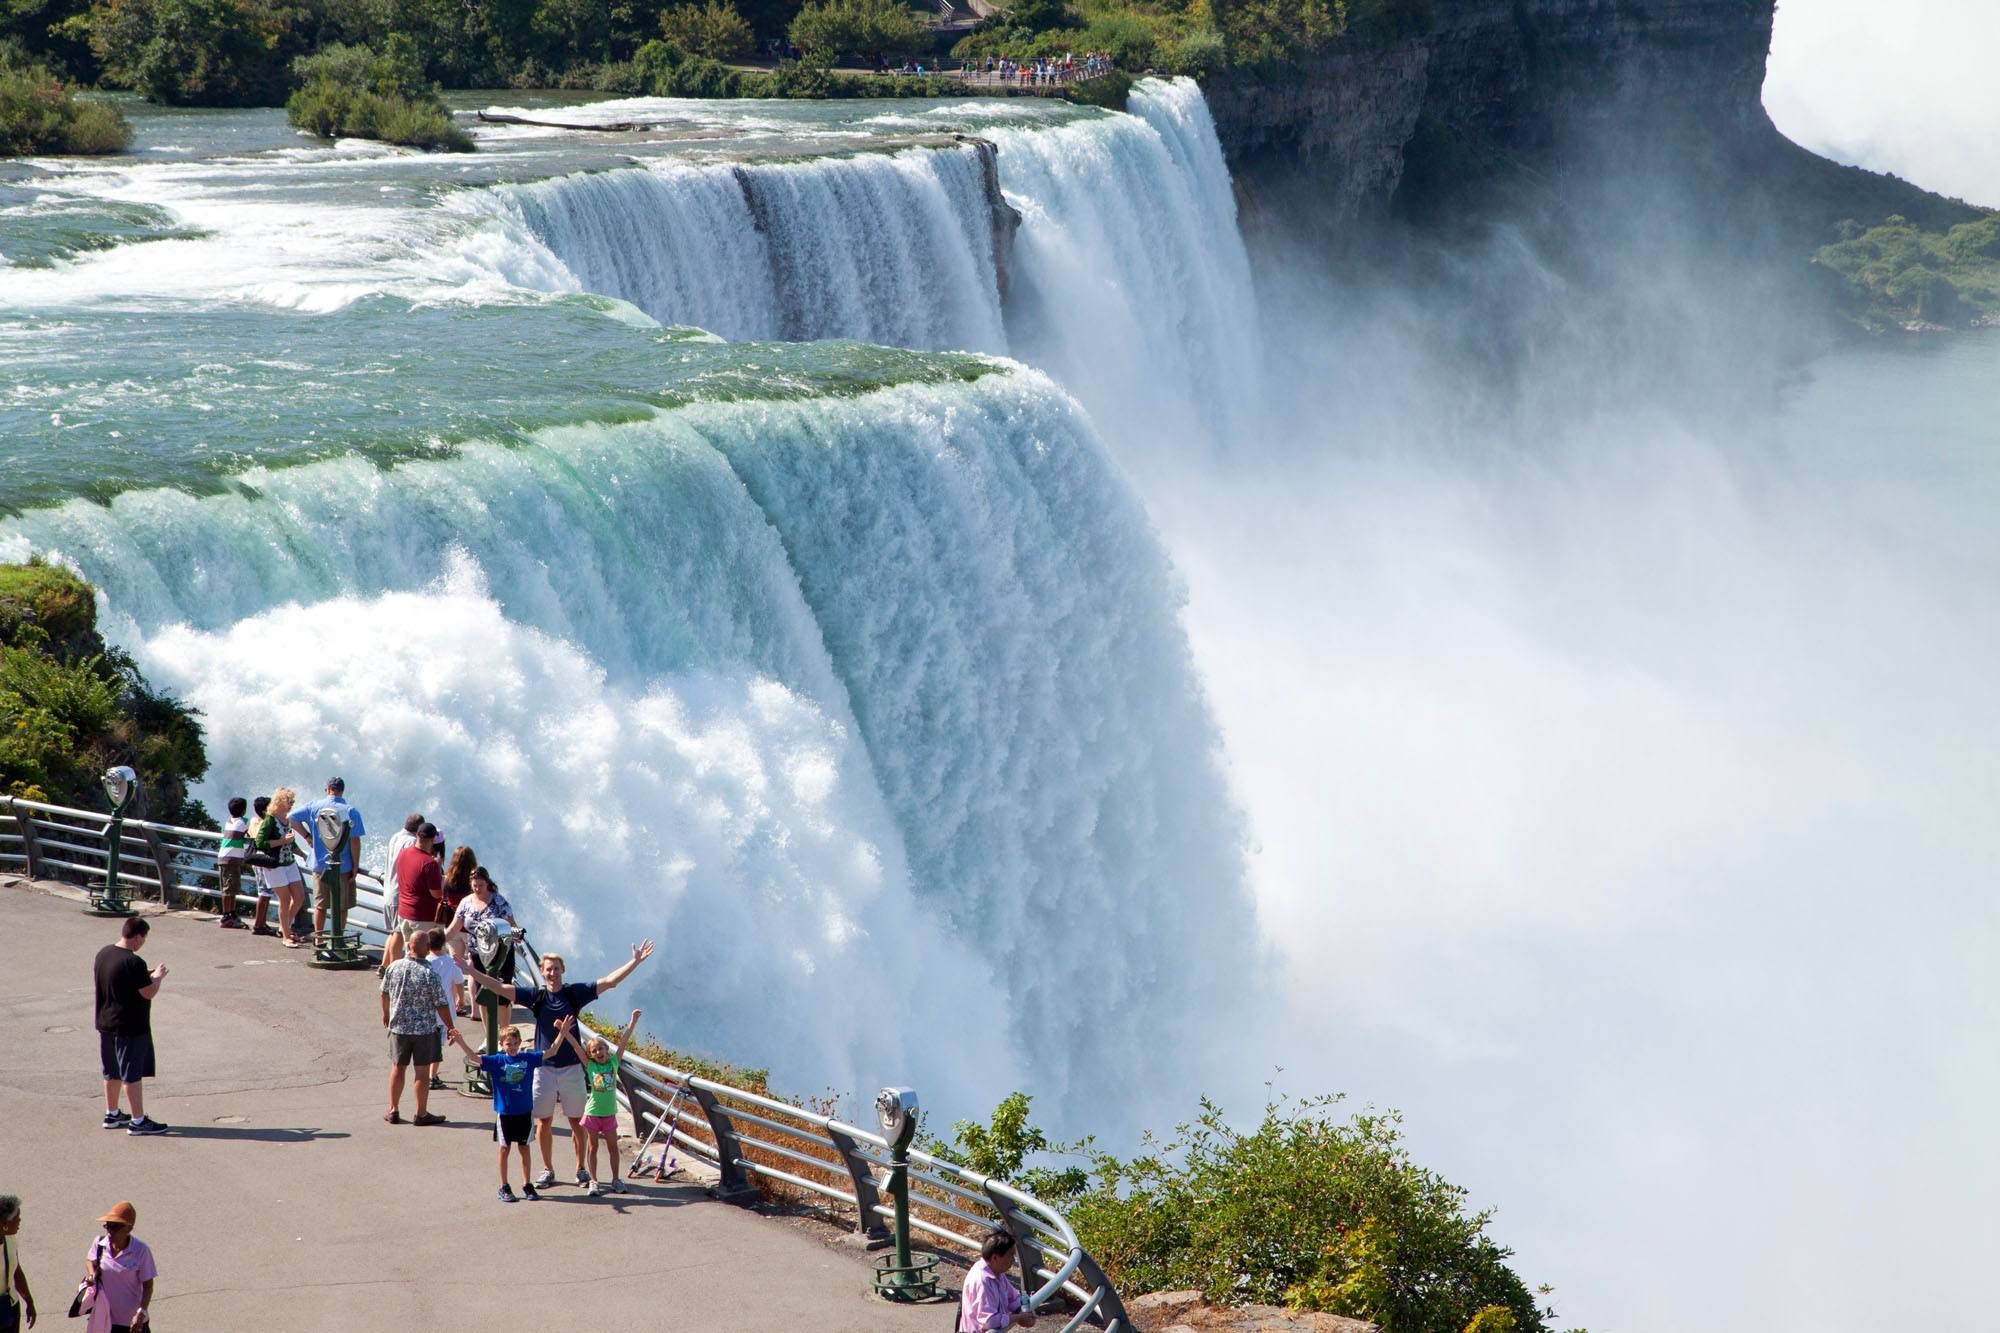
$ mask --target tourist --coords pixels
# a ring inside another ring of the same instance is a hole
[[[382,909],[386,938],[381,966],[378,970],[378,976],[402,954],[402,939],[397,928],[399,880],[397,862],[401,852],[417,844],[417,832],[425,821],[420,813],[411,813],[405,820],[401,829],[390,837],[388,845],[388,866],[384,881]]]
[[[348,835],[341,850],[338,888],[344,910],[351,910],[354,900],[355,868],[360,859],[365,828],[361,812],[345,801],[344,780],[336,775],[327,781],[322,799],[301,808],[293,818],[294,827],[303,824],[310,836],[310,855],[306,872],[316,877],[326,869],[330,849],[323,845],[318,819],[320,811],[335,809],[348,823]],[[315,877],[313,899],[313,927],[316,936],[324,936],[329,905],[328,894]]]
[[[960,1295],[959,1333],[987,1333],[1012,1327],[1033,1327],[1037,1317],[1025,1309],[1020,1292],[1007,1275],[1014,1262],[1017,1246],[1015,1237],[1004,1229],[995,1229],[983,1241],[980,1260],[972,1265],[963,1282]]]
[[[465,984],[465,976],[457,963],[445,949],[445,931],[435,928],[427,934],[429,965],[437,977],[449,1005]],[[437,1065],[433,1064],[430,1068],[420,1071],[420,1076],[426,1079],[434,1091],[445,1086],[436,1071]],[[443,1044],[449,1039],[440,1027],[440,1064]],[[455,1011],[462,1017],[467,1013],[461,1008]]]
[[[226,807],[230,817],[223,827],[217,854],[217,869],[221,898],[220,927],[227,929],[241,929],[245,926],[236,915],[236,903],[248,851],[247,837],[249,826],[247,818],[248,805],[245,798],[238,796],[227,799]]]
[[[151,1249],[132,1234],[137,1212],[130,1202],[119,1202],[99,1219],[106,1234],[94,1240],[87,1254],[87,1279],[95,1289],[89,1329],[94,1333],[108,1326],[110,1333],[134,1333],[149,1327],[149,1309],[154,1296],[157,1268]]]
[[[443,875],[442,895],[444,902],[447,947],[462,968],[470,962],[466,937],[457,920],[457,908],[470,897],[472,886],[472,873],[477,865],[476,853],[469,846],[463,844],[452,853]],[[451,999],[462,1014],[468,1010],[472,997],[472,989],[468,983],[462,993],[454,992]]]
[[[475,866],[469,876],[471,894],[460,902],[453,917],[453,929],[462,936],[471,937],[488,918],[498,918],[518,928],[510,903],[498,890],[485,866]]]
[[[106,1107],[102,1123],[105,1129],[126,1128],[131,1136],[164,1134],[169,1126],[145,1116],[142,1080],[155,1076],[155,1057],[150,1025],[150,1006],[169,970],[162,964],[149,970],[139,952],[151,928],[145,918],[136,916],[123,920],[118,941],[98,950],[93,966],[96,1011],[95,1026],[100,1035],[100,1058]],[[120,1108],[121,1092],[130,1114]]]
[[[260,797],[257,820],[250,831],[250,862],[257,867],[260,894],[259,911],[260,924],[265,903],[274,894],[277,899],[277,922],[285,948],[301,948],[296,928],[297,917],[303,905],[304,893],[302,878],[295,860],[294,844],[290,831],[290,817],[296,796],[292,789],[280,786],[267,801]]]
[[[559,954],[545,954],[541,960],[542,987],[518,988],[487,975],[474,966],[468,972],[478,985],[529,1010],[536,1019],[538,1044],[546,1053],[544,1065],[534,1072],[534,1113],[537,1123],[537,1141],[543,1170],[536,1182],[539,1186],[553,1185],[553,1118],[559,1107],[569,1125],[576,1162],[576,1184],[587,1187],[592,1181],[586,1165],[581,1122],[585,1102],[583,1072],[576,1049],[555,1047],[554,1030],[564,1017],[577,1017],[588,1004],[626,979],[654,950],[649,938],[633,946],[630,960],[596,982],[564,984],[565,962]]]
[[[22,1223],[22,1203],[17,1195],[0,1195],[0,1333],[18,1333],[23,1326],[23,1314],[27,1326],[32,1327],[38,1318],[35,1303],[24,1269],[21,1267],[17,1237]]]
[[[508,1161],[510,1144],[518,1150],[523,1174],[523,1195],[528,1202],[538,1200],[536,1188],[529,1178],[531,1167],[528,1144],[533,1118],[532,1078],[545,1059],[545,1051],[521,1051],[519,1029],[509,1025],[500,1032],[500,1052],[479,1057],[479,1066],[488,1075],[496,1117],[494,1137],[499,1146],[500,1186],[496,1197],[507,1204],[516,1201],[509,1182]],[[558,1041],[567,1038],[575,1018],[566,1018],[555,1028]]]
[[[619,1189],[619,1135],[617,1095],[617,1074],[624,1054],[641,1016],[641,1011],[634,1009],[614,1051],[601,1036],[592,1035],[578,1050],[583,1062],[586,1086],[585,1114],[581,1123],[588,1138],[588,1169],[595,1178],[586,1191],[592,1197]],[[608,1148],[610,1172],[608,1177],[598,1172],[599,1147]],[[569,1045],[576,1049],[576,1037],[569,1036]]]
[[[443,905],[442,872],[430,849],[437,833],[433,824],[420,823],[414,844],[406,847],[398,854],[395,865],[398,886],[397,933],[406,950],[415,935],[427,935],[431,929],[447,919]]]
[[[417,933],[406,938],[407,954],[386,970],[380,985],[382,1023],[389,1036],[391,1067],[389,1082],[390,1107],[383,1117],[388,1124],[401,1124],[400,1103],[407,1066],[416,1065],[414,1126],[445,1124],[445,1117],[428,1112],[429,1069],[442,1059],[441,1033],[471,1056],[472,1052],[456,1029],[436,974],[428,965],[429,935]]]

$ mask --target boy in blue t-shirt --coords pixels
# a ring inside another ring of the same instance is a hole
[[[499,1145],[499,1187],[496,1198],[507,1203],[517,1201],[509,1183],[508,1158],[510,1145],[518,1149],[523,1171],[523,1196],[531,1202],[539,1198],[532,1183],[528,1143],[533,1125],[533,1074],[546,1058],[543,1051],[522,1051],[519,1031],[510,1025],[501,1032],[501,1052],[480,1057],[479,1066],[489,1076],[496,1115],[495,1140]],[[559,1044],[574,1025],[574,1017],[566,1017],[556,1030],[555,1041]]]

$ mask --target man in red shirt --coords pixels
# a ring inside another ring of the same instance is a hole
[[[398,885],[397,928],[407,952],[410,939],[444,924],[449,915],[444,906],[442,871],[431,850],[437,835],[436,825],[424,821],[416,831],[416,843],[398,852],[395,869]]]

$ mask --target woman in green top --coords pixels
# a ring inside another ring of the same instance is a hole
[[[620,1189],[617,1088],[617,1070],[642,1012],[634,1009],[614,1051],[602,1037],[594,1035],[579,1047],[573,1031],[563,1036],[577,1051],[584,1067],[586,1092],[585,1113],[580,1123],[587,1137],[588,1164],[592,1182],[586,1191],[591,1197]],[[598,1151],[600,1146],[608,1148],[611,1171],[606,1176],[598,1171]]]

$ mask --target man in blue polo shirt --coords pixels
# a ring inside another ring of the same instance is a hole
[[[361,813],[344,800],[344,779],[337,776],[328,779],[323,799],[293,810],[291,820],[294,829],[304,828],[310,832],[310,846],[301,848],[307,855],[308,864],[304,868],[308,884],[318,885],[318,873],[327,868],[328,848],[323,845],[317,816],[323,809],[336,808],[349,823],[349,835],[341,855],[342,883],[345,909],[351,913],[355,899],[355,869],[359,862],[365,828]],[[324,893],[315,888],[313,921],[315,933],[324,933],[329,904]]]
[[[545,954],[541,960],[542,987],[514,987],[469,966],[466,971],[474,982],[509,1002],[519,1004],[535,1017],[538,1047],[544,1052],[544,1063],[533,1073],[533,1112],[543,1171],[533,1184],[544,1188],[556,1183],[552,1165],[553,1119],[559,1107],[568,1122],[576,1161],[576,1181],[579,1186],[590,1186],[581,1123],[586,1103],[583,1072],[574,1043],[557,1044],[557,1029],[567,1020],[579,1020],[584,1008],[628,977],[654,950],[649,938],[633,946],[630,960],[594,983],[564,983],[565,961],[559,954]]]

